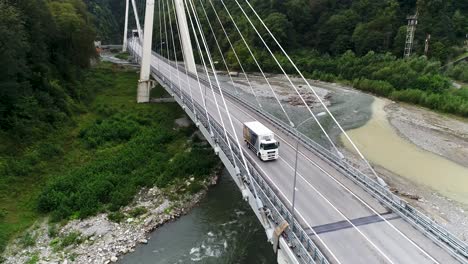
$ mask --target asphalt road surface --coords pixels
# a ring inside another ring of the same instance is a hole
[[[331,263],[406,263],[410,264],[421,263],[458,263],[452,256],[395,214],[390,212],[375,199],[319,157],[299,145],[296,192],[295,213],[303,224],[304,229],[311,234],[313,240],[327,257]],[[196,79],[186,75],[184,65],[179,65],[179,70],[153,55],[151,63],[154,68],[193,97],[193,100],[203,106],[203,98],[206,92],[206,102],[208,111],[219,124],[223,120],[228,133],[238,138],[246,155],[251,156],[266,178],[280,194],[287,205],[291,206],[296,143],[294,139],[283,133],[254,113],[225,97],[227,108],[232,118],[234,132],[232,129],[221,96],[217,93],[213,94],[210,89],[198,83]],[[278,160],[274,161],[264,162],[257,158],[253,152],[247,149],[242,137],[242,123],[258,120],[274,132],[280,144],[279,152],[280,156]],[[235,89],[224,82],[223,89]],[[129,44],[139,53],[139,45]],[[215,98],[218,102],[220,115],[215,103]],[[206,73],[200,73],[206,78]]]

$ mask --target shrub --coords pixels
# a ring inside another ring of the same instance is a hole
[[[117,212],[111,212],[108,214],[108,218],[109,220],[114,222],[119,223],[124,219],[125,219],[125,215],[119,211],[115,211]]]
[[[380,81],[364,79],[355,79],[353,82],[353,86],[358,89],[376,94],[382,96],[388,96],[395,90],[391,84],[385,81]]]
[[[129,210],[129,215],[133,217],[137,217],[146,213],[147,211],[148,210],[144,207],[135,207],[137,208],[133,208],[130,212]]]

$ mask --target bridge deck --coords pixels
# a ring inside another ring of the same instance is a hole
[[[458,263],[453,257],[402,219],[391,214],[370,195],[316,155],[304,148],[300,148],[298,160],[298,170],[296,200],[296,213],[305,228],[311,233],[311,237],[332,263]],[[258,120],[275,132],[281,144],[280,151],[280,158],[272,162],[263,162],[253,156],[255,155],[243,145],[244,152],[251,156],[273,187],[279,191],[284,201],[290,206],[292,198],[293,179],[295,152],[295,140],[270,124],[259,115],[226,98],[228,107],[234,122],[235,131],[231,130],[225,110],[222,106],[221,97],[216,93],[214,98],[209,88],[206,88],[206,101],[208,110],[217,122],[221,123],[214,101],[215,96],[221,107],[221,115],[224,120],[228,133],[238,138],[242,143],[242,122]],[[179,73],[173,66],[153,55],[152,62],[152,67],[174,83],[181,86],[188,94],[192,93],[193,99],[201,104],[203,101],[198,82],[191,77],[185,75],[185,70],[181,67]],[[229,83],[222,83],[223,89],[235,89]],[[140,47],[133,42],[133,47],[140,55]],[[376,213],[385,216],[386,221],[377,218]],[[205,93],[205,86],[201,83],[201,88]],[[314,235],[312,231],[313,227],[318,234]]]

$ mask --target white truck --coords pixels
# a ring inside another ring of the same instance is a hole
[[[263,161],[272,160],[278,159],[279,155],[278,148],[280,144],[275,140],[274,133],[264,125],[257,121],[247,122],[243,124],[243,133],[244,139],[249,149],[253,150],[258,157]]]

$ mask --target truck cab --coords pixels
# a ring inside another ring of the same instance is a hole
[[[269,129],[258,121],[252,122],[245,122],[243,130],[244,140],[249,148],[263,161],[274,160],[278,159],[279,155],[279,142],[275,138],[274,133]]]

